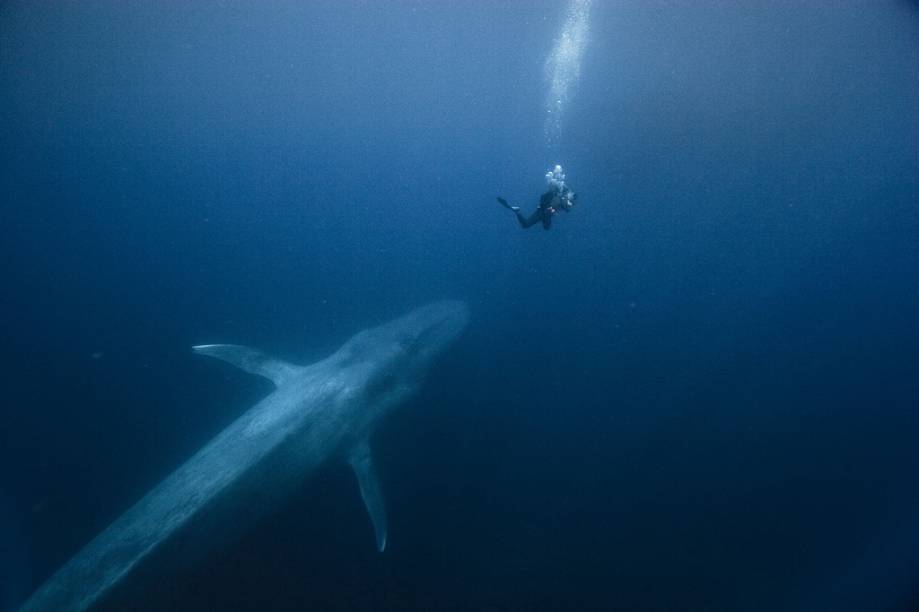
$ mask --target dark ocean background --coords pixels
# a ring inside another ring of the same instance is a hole
[[[380,555],[349,468],[331,463],[270,517],[187,573],[162,581],[148,599],[117,604],[134,610],[536,610],[905,612],[919,607],[919,4],[912,2],[593,2],[589,40],[557,143],[546,144],[544,65],[564,20],[566,2],[323,2],[4,2],[0,7],[0,344],[4,400],[0,409],[0,605],[13,606],[172,470],[270,390],[270,383],[192,354],[191,345],[209,342],[243,343],[302,364],[321,359],[355,333],[436,298],[465,299],[473,312],[468,332],[434,367],[421,394],[380,428],[373,442],[389,514],[389,549]],[[532,209],[553,163],[562,163],[580,200],[551,230],[521,231],[496,194]]]

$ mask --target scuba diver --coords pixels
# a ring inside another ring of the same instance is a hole
[[[521,227],[526,230],[540,221],[546,231],[550,229],[552,217],[560,210],[567,212],[572,208],[577,197],[564,182],[565,176],[561,165],[555,165],[553,169],[549,170],[545,176],[549,188],[540,198],[539,206],[528,218],[520,212],[520,207],[511,205],[502,197],[497,198],[498,202],[503,206],[514,212]]]

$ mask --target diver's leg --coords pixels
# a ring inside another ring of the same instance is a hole
[[[548,214],[541,219],[544,230],[549,230],[551,226],[551,224],[552,216]]]
[[[515,211],[518,221],[520,225],[523,229],[527,229],[534,225],[540,221],[542,216],[541,212],[538,208],[529,218],[524,217],[519,211]]]
[[[503,206],[514,212],[520,225],[523,229],[527,229],[542,220],[543,215],[541,209],[537,208],[528,219],[520,211],[520,207],[511,205],[504,199],[498,196],[497,201]]]

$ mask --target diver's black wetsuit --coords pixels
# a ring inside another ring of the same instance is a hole
[[[545,230],[550,229],[552,217],[560,209],[566,212],[570,210],[571,206],[570,202],[566,199],[554,188],[552,188],[540,196],[540,202],[537,208],[529,217],[525,217],[516,207],[511,207],[503,198],[498,198],[499,202],[506,207],[511,209],[515,214],[521,227],[527,229],[540,222]]]

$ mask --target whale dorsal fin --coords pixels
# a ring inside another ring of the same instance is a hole
[[[368,442],[364,440],[354,447],[349,457],[349,461],[357,477],[362,498],[369,514],[375,532],[377,547],[380,552],[384,551],[387,541],[386,513],[380,483],[375,471]]]
[[[229,363],[247,372],[265,377],[272,381],[276,386],[280,386],[300,370],[300,367],[271,357],[257,350],[245,346],[225,344],[194,345],[193,350],[197,353],[217,358]]]

